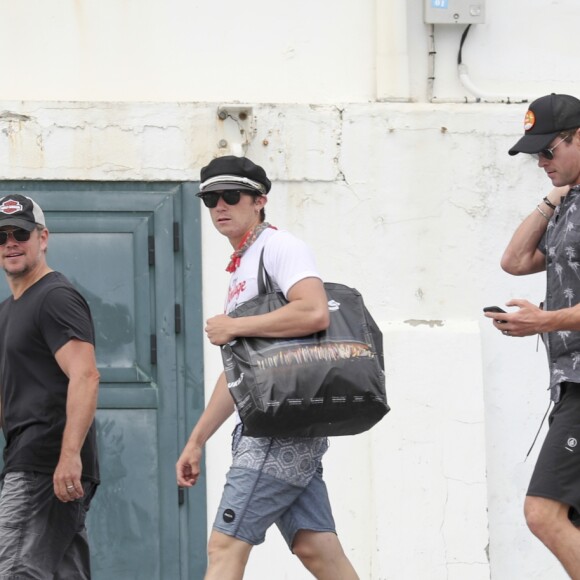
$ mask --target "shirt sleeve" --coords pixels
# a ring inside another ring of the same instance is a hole
[[[77,339],[94,345],[95,341],[93,323],[89,307],[85,300],[75,289],[64,286],[59,286],[48,292],[40,308],[39,314],[40,328],[44,338],[53,355],[63,346],[72,339]]]
[[[298,282],[306,278],[313,277],[321,279],[313,253],[306,243],[287,232],[278,232],[269,239],[265,247],[264,256],[264,266],[274,283],[287,299],[289,290]]]

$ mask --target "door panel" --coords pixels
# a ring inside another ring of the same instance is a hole
[[[199,205],[194,203],[191,184],[0,182],[0,193],[11,191],[33,197],[45,211],[49,233],[48,265],[66,275],[89,302],[95,324],[97,361],[101,377],[97,425],[102,481],[91,507],[88,524],[92,550],[93,579],[100,580],[200,578],[205,565],[205,478],[189,498],[177,492],[174,465],[189,430],[203,409],[203,375],[201,367],[200,249]],[[9,295],[3,274],[0,283],[0,298]]]
[[[150,382],[152,372],[149,353],[149,337],[152,331],[151,286],[150,278],[154,275],[148,267],[148,219],[113,214],[108,220],[96,220],[88,216],[66,216],[51,218],[50,223],[49,254],[47,258],[52,268],[66,273],[69,279],[90,303],[95,326],[96,346],[102,379],[105,383],[122,382]]]
[[[157,418],[155,409],[101,409],[99,413],[98,441],[101,455],[106,451],[107,456],[101,462],[102,483],[91,507],[88,525],[91,538],[91,557],[93,577],[98,579],[139,580],[153,578],[180,578],[176,576],[161,573],[159,556],[163,549],[163,534],[150,532],[161,529],[159,489],[155,483],[160,469],[157,450]]]

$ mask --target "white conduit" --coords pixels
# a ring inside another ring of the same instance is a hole
[[[467,64],[458,64],[458,72],[459,78],[464,88],[470,92],[473,96],[486,102],[507,103],[516,103],[527,102],[530,100],[528,97],[515,95],[507,96],[501,96],[485,92],[475,86],[469,77]]]

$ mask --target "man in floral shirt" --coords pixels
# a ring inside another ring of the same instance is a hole
[[[504,335],[517,337],[542,334],[547,351],[550,370],[550,391],[554,406],[549,419],[550,428],[537,461],[527,493],[524,508],[526,520],[530,529],[555,555],[572,578],[580,578],[580,449],[580,309],[580,100],[570,95],[550,94],[531,102],[524,121],[525,135],[510,149],[509,154],[526,153],[534,156],[555,187],[534,209],[516,230],[503,255],[501,265],[509,274],[522,275],[546,271],[547,280],[546,295],[542,309],[522,299],[511,299],[506,305],[518,308],[513,313],[486,313]]]

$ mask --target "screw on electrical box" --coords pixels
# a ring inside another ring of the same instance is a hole
[[[219,147],[222,148],[226,148],[228,144],[227,140],[223,139],[221,139],[218,144]]]
[[[218,117],[220,120],[225,120],[227,117],[227,112],[223,110],[218,112]]]

